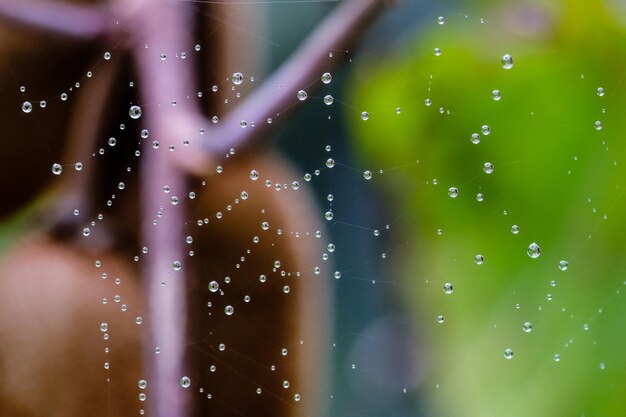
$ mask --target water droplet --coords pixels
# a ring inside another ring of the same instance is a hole
[[[108,323],[104,322],[103,321],[100,325],[100,328],[101,332],[107,332],[108,328]]]
[[[333,104],[334,100],[333,96],[331,95],[326,95],[323,100],[324,100],[324,103],[329,106]]]
[[[333,168],[335,166],[335,162],[334,159],[330,158],[326,160],[326,166],[329,168]]]
[[[116,144],[116,139],[114,137],[110,137],[112,138],[109,138],[108,142],[109,146],[115,146]]]
[[[560,362],[561,358],[559,354],[554,354],[553,359],[556,362]]]
[[[512,349],[508,348],[507,347],[504,351],[504,357],[507,359],[512,359],[513,357],[513,353]]]
[[[130,107],[129,112],[129,116],[133,119],[138,119],[140,118],[142,114],[142,109],[138,106],[134,105]]]
[[[474,144],[479,144],[480,142],[480,135],[477,133],[473,133],[471,136],[471,142]]]
[[[32,104],[28,101],[24,101],[22,105],[22,109],[24,113],[29,113],[31,112],[33,108]]]
[[[139,401],[145,401],[147,397],[145,393],[139,393],[138,396]]]
[[[259,176],[259,175],[258,171],[254,170],[251,170],[250,173],[250,178],[255,181],[258,180]]]
[[[243,78],[244,80],[243,74],[239,72],[235,72],[231,77],[231,81],[236,85],[239,85],[243,83]],[[217,89],[213,90],[216,91]]]
[[[494,101],[499,101],[501,98],[501,94],[500,90],[496,89],[492,91],[492,97]]]
[[[366,180],[370,180],[371,179],[373,175],[371,171],[367,170],[368,171],[364,171],[363,176]]]
[[[76,171],[81,171],[83,168],[83,164],[80,162],[76,162],[74,166]]]
[[[327,72],[322,75],[321,80],[324,84],[329,84],[332,80],[332,75],[329,73]]]
[[[365,111],[364,110],[361,114],[361,119],[365,121],[367,121],[369,118],[369,113]]]
[[[603,95],[604,97],[605,92],[604,88],[600,87],[598,87],[597,90],[597,95],[602,97]]]
[[[505,54],[501,59],[501,63],[503,68],[509,70],[507,69],[511,69],[513,66],[513,59],[511,55],[507,54]]]
[[[440,56],[441,54],[441,49],[437,47],[438,48],[434,48],[434,55],[436,56]]]
[[[39,104],[41,108],[45,108],[47,106],[47,102],[45,100],[41,100]]]
[[[325,214],[325,219],[329,221],[333,219],[334,216],[332,211],[327,211]]]
[[[491,133],[490,128],[488,125],[483,125],[481,128],[481,132],[486,136],[490,134]]]
[[[436,319],[439,324],[443,324],[445,320],[444,316],[442,315],[438,315]]]
[[[456,198],[458,195],[458,189],[455,187],[450,187],[448,190],[448,195],[452,198]]]
[[[477,254],[474,259],[475,263],[479,265],[482,265],[484,262],[484,256],[480,254]]]
[[[231,316],[234,312],[234,307],[231,305],[227,305],[224,310],[226,315]]]
[[[66,101],[68,97],[69,96],[65,93],[62,93],[60,96],[60,97],[62,101]]]
[[[594,124],[594,128],[598,131],[602,130],[603,126],[602,122],[600,121],[596,121]]]
[[[476,200],[480,202],[482,202],[484,199],[484,197],[482,193],[478,193],[476,196]]]
[[[183,376],[180,380],[180,386],[184,388],[189,388],[191,384],[191,379],[187,376]]]
[[[60,175],[62,172],[62,166],[59,164],[58,163],[54,163],[52,166],[52,170],[53,174],[58,175]]]
[[[511,228],[511,233],[516,234],[520,233],[519,232],[519,226],[517,225],[513,225]]]
[[[297,96],[298,100],[302,101],[306,100],[308,96],[305,90],[299,90],[297,94]]]
[[[453,291],[453,286],[452,284],[448,282],[449,283],[445,283],[443,287],[443,290],[445,294],[452,294],[454,290]]]
[[[538,258],[540,255],[540,248],[538,244],[534,242],[528,246],[527,252],[528,256],[534,259]]]
[[[559,263],[559,269],[563,271],[567,270],[569,265],[567,261],[563,260],[562,259]]]
[[[425,99],[425,102],[424,102],[427,107],[430,106],[431,106],[432,102],[431,99]]]
[[[107,51],[108,52],[105,52],[103,56],[105,60],[110,60],[111,56],[111,53]]]
[[[179,261],[174,261],[172,264],[172,268],[177,271],[181,269],[182,267],[182,263]]]
[[[139,380],[138,383],[138,387],[141,389],[146,389],[148,384],[146,380]]]
[[[444,25],[445,23],[445,18],[443,16],[439,16],[437,20],[437,23],[440,25]]]
[[[219,288],[219,283],[216,281],[214,280],[209,283],[208,287],[211,292],[217,292]]]
[[[493,164],[489,162],[485,162],[483,166],[483,169],[485,173],[490,174],[493,172],[494,168]]]
[[[528,322],[525,322],[522,327],[523,331],[526,333],[530,333],[532,330],[532,323]]]

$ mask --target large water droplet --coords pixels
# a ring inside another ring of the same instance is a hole
[[[513,66],[513,59],[511,55],[507,54],[505,54],[501,59],[502,67],[507,70],[512,68]]]
[[[231,80],[234,83],[232,84],[238,85],[242,84],[243,80],[243,76],[242,73],[238,72],[236,72],[232,75]]]
[[[60,175],[62,171],[62,167],[60,164],[56,163],[55,162],[52,166],[52,170],[53,174],[58,175]]]
[[[507,359],[512,359],[513,357],[513,353],[512,349],[508,348],[507,347],[504,351],[504,357]]]
[[[140,118],[142,114],[142,109],[138,106],[134,105],[130,107],[129,111],[129,115],[132,119],[136,119]]]
[[[180,380],[180,386],[184,388],[186,388],[190,387],[191,383],[191,379],[187,376],[183,376]]]
[[[539,246],[537,243],[533,242],[528,247],[527,252],[528,256],[534,259],[538,258],[540,255],[540,251],[541,251]]]

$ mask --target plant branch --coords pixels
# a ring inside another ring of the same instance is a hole
[[[130,47],[136,66],[143,114],[140,120],[150,132],[150,141],[157,140],[161,145],[157,150],[143,142],[141,172],[140,177],[142,226],[141,235],[143,242],[150,250],[142,271],[142,282],[146,290],[148,305],[147,321],[149,332],[144,352],[152,393],[149,399],[150,414],[154,417],[189,417],[190,392],[179,385],[179,381],[185,374],[185,338],[187,327],[187,287],[190,273],[185,262],[184,237],[180,230],[186,219],[186,181],[184,173],[176,166],[173,158],[184,149],[182,133],[197,125],[189,120],[190,115],[201,113],[191,101],[185,99],[187,92],[193,90],[195,82],[193,57],[181,58],[175,56],[191,46],[192,15],[182,3],[165,0],[126,0],[115,2],[116,14],[126,26],[136,28]],[[171,196],[178,196],[179,202],[173,205],[170,200]],[[162,192],[165,185],[172,189],[171,195]],[[175,261],[182,262],[182,268],[173,268]],[[161,349],[159,354],[154,353],[157,346]],[[170,145],[175,148],[175,152],[169,152]]]
[[[207,138],[202,137],[201,145],[193,150],[195,155],[193,159],[186,158],[178,160],[183,170],[189,173],[206,173],[212,160],[227,152],[231,148],[235,148],[264,134],[268,128],[267,118],[272,117],[277,113],[297,102],[296,93],[304,86],[310,84],[312,79],[320,78],[328,59],[328,53],[334,49],[345,48],[355,42],[357,37],[365,30],[370,22],[392,2],[384,0],[346,0],[333,10],[297,50],[271,77],[225,117],[218,125],[207,127]],[[241,128],[240,121],[255,122],[256,127]]]
[[[50,1],[32,0],[0,0],[0,18],[8,22],[35,29],[50,31],[59,34],[85,40],[89,40],[104,36],[109,33],[112,27],[110,15],[105,6],[87,6],[73,5]]]

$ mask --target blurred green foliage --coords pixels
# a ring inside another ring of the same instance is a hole
[[[438,25],[435,17],[409,40],[384,54],[365,54],[354,70],[348,101],[356,109],[351,126],[364,169],[374,170],[373,183],[401,217],[401,259],[396,259],[396,272],[401,278],[400,291],[429,347],[420,362],[428,371],[419,391],[429,403],[431,415],[472,417],[495,416],[626,416],[626,303],[623,296],[626,266],[626,197],[626,140],[626,90],[623,80],[626,63],[626,32],[606,3],[573,1],[546,2],[484,2],[472,9],[466,3],[445,15],[446,24]],[[532,260],[525,251],[532,241],[541,245],[541,257]],[[514,68],[503,69],[499,59],[506,53],[513,55]],[[454,284],[454,294],[446,295],[442,288],[446,281]],[[483,172],[484,162],[494,163],[493,174]],[[458,198],[448,197],[449,186],[459,188]],[[532,333],[525,333],[521,328],[526,321],[533,323]],[[369,111],[370,119],[363,122],[357,115],[363,110]],[[469,141],[474,132],[482,135],[479,145]],[[513,359],[504,359],[505,347],[514,350]],[[570,262],[565,272],[558,268],[561,259]],[[484,265],[473,262],[476,254],[484,255]],[[491,98],[494,89],[501,90],[501,100]],[[481,134],[482,124],[491,127],[490,135]],[[520,234],[512,234],[511,225],[519,225]],[[446,317],[443,325],[435,321],[438,314]],[[603,129],[595,130],[595,121],[601,121]],[[441,56],[434,56],[434,48],[441,48]]]

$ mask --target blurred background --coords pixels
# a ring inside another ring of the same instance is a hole
[[[334,156],[354,170],[338,168],[318,190],[321,202],[331,188],[335,192],[335,218],[384,231],[380,239],[340,223],[330,228],[338,242],[338,268],[350,270],[337,285],[337,335],[343,346],[335,349],[334,415],[444,415],[448,416],[525,415],[596,416],[626,414],[626,307],[622,294],[625,283],[624,196],[624,108],[626,97],[623,82],[626,5],[620,1],[586,2],[546,1],[401,2],[372,28],[346,67],[334,74],[335,103],[331,112],[320,107],[299,114],[281,136],[284,148],[307,165],[302,143],[332,144]],[[286,9],[274,5],[267,14],[274,31],[293,29],[278,17]],[[362,351],[362,373],[346,371]],[[526,252],[534,241],[540,248],[540,257],[533,258]],[[505,70],[502,57],[510,54],[514,66]],[[362,181],[365,169],[374,172],[371,181]],[[443,292],[445,283],[453,284],[453,294]],[[458,188],[458,197],[449,197],[450,187]],[[369,280],[382,280],[384,284],[366,285]],[[361,120],[361,111],[369,112],[369,120]],[[309,5],[307,10],[319,11],[320,5]],[[408,387],[409,396],[400,395]]]
[[[310,183],[319,200],[320,218],[331,207],[335,217],[327,225],[335,250],[330,254],[341,279],[332,279],[335,303],[333,335],[327,350],[331,354],[328,416],[555,416],[592,417],[626,415],[626,304],[622,295],[626,281],[626,218],[624,141],[626,92],[622,77],[626,68],[626,4],[620,0],[433,1],[405,0],[387,10],[352,50],[329,50],[328,68],[333,82],[314,93],[273,133],[279,148],[295,163],[302,175],[322,170]],[[300,41],[334,8],[334,2],[259,2],[255,4],[231,4],[229,13],[219,19],[230,29],[232,69],[261,79],[298,48]],[[23,209],[5,222],[1,240],[8,243],[30,209]],[[47,170],[60,151],[49,145],[35,163]],[[338,163],[330,170],[323,166],[330,156]],[[335,97],[331,107],[322,102],[326,93]],[[34,74],[42,72],[26,62],[22,66]],[[8,100],[13,109],[20,99]]]

